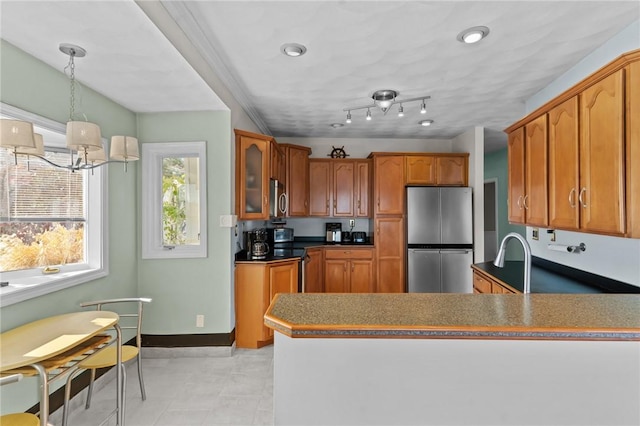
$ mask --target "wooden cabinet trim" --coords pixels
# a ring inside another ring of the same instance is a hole
[[[555,107],[563,103],[570,98],[579,94],[589,87],[601,80],[633,63],[640,61],[640,48],[621,55],[617,58],[585,78],[578,83],[552,99],[516,122],[504,130],[507,134],[518,128],[526,124],[533,119],[545,113]]]

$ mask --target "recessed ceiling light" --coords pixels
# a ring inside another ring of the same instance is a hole
[[[489,33],[489,28],[484,26],[478,26],[469,28],[459,33],[457,37],[456,37],[458,41],[469,44],[475,43],[486,37]]]
[[[340,123],[334,123],[330,124],[331,127],[336,128],[340,128],[344,126],[344,124]]]
[[[425,120],[419,121],[419,124],[423,126],[429,126],[433,124],[434,122],[433,120],[429,119],[427,120]]]
[[[291,57],[296,57],[304,55],[306,52],[306,47],[300,44],[294,43],[286,43],[281,46],[280,51],[284,54]]]

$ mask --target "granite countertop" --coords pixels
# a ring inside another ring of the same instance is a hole
[[[640,295],[602,294],[448,294],[423,293],[415,294],[378,294],[296,293],[276,295],[264,318],[267,326],[290,337],[321,337],[414,338],[453,338],[564,340],[640,340]]]
[[[539,258],[533,256],[531,274],[531,293],[619,293],[636,294],[640,293],[640,288],[629,284],[562,265]],[[496,267],[491,261],[472,265],[473,269],[484,272],[498,281],[511,287],[519,292],[523,292],[523,281],[524,261],[506,261],[503,268]]]

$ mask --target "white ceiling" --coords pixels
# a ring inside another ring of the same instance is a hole
[[[477,125],[486,127],[486,151],[505,144],[504,128],[524,115],[524,101],[635,20],[640,19],[640,1],[470,1],[171,1],[161,2],[218,76],[223,80],[263,132],[279,137],[426,138],[449,139]],[[62,71],[68,58],[57,50],[59,42],[75,43],[89,50],[88,56],[76,61],[76,78],[135,112],[224,109],[224,105],[133,1],[51,2],[14,2],[2,0],[0,37]],[[380,110],[372,110],[373,121],[364,121],[364,111],[352,111],[353,123],[334,130],[329,124],[345,121],[344,108],[370,104],[373,91],[381,89],[399,90],[399,99],[428,95],[426,116],[418,113],[419,102],[404,104],[405,117],[397,118],[394,110],[383,116]],[[490,36],[476,45],[464,45],[456,40],[456,35],[465,28],[479,25],[490,27]],[[285,57],[278,49],[284,42],[302,43],[308,48],[306,55],[298,58]],[[425,118],[436,120],[432,127],[422,127],[416,123]]]

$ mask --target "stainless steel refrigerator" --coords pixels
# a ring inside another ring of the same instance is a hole
[[[473,261],[473,231],[472,190],[468,187],[407,187],[407,233],[406,237],[408,254],[407,270],[408,292],[465,293],[472,293],[472,272],[470,267]]]

